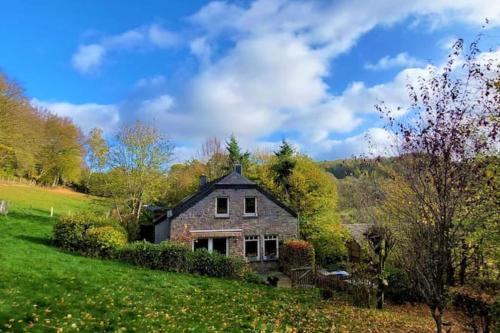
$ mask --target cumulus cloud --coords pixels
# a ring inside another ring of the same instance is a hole
[[[45,109],[59,116],[70,118],[76,124],[87,134],[93,128],[97,127],[108,133],[112,133],[116,130],[120,120],[119,110],[117,106],[111,105],[90,103],[80,104],[74,104],[66,102],[54,102],[44,101],[36,99],[32,99],[31,102],[34,106]]]
[[[203,64],[199,73],[188,83],[185,101],[180,101],[184,111],[181,126],[188,126],[190,133],[226,135],[233,132],[243,139],[257,141],[278,131],[299,133],[300,140],[328,148],[330,137],[336,133],[348,133],[358,128],[366,119],[366,115],[374,112],[374,105],[383,100],[390,107],[403,106],[398,113],[403,114],[407,103],[406,83],[427,72],[421,61],[404,52],[391,57],[384,57],[374,64],[367,64],[367,68],[377,70],[399,67],[410,67],[400,72],[393,81],[368,87],[362,82],[354,82],[340,95],[331,95],[326,79],[330,76],[329,65],[338,55],[349,50],[363,34],[378,25],[389,25],[411,16],[422,16],[444,24],[452,20],[480,25],[484,20],[484,8],[489,8],[489,14],[499,11],[498,7],[485,0],[480,4],[475,1],[417,1],[412,3],[391,1],[369,3],[357,1],[312,2],[273,0],[259,0],[246,5],[240,5],[228,2],[211,2],[189,18],[190,22],[202,30],[202,34],[191,41],[190,50]],[[219,58],[213,59],[213,49],[223,42],[227,49]],[[189,124],[190,117],[197,120]],[[495,21],[492,26],[500,23]]]
[[[370,128],[360,134],[348,137],[342,140],[326,140],[322,142],[320,147],[312,149],[311,153],[319,159],[335,159],[356,156],[365,156],[369,157],[384,156],[391,156],[395,154],[394,145],[396,139],[393,134],[382,128],[374,127],[375,128]]]
[[[500,8],[494,2],[483,0],[438,1],[418,0],[411,2],[392,1],[376,2],[356,1],[308,1],[259,0],[245,4],[219,1],[209,3],[188,19],[196,32],[188,42],[189,50],[199,62],[199,69],[175,95],[165,89],[165,78],[161,76],[137,81],[136,88],[142,91],[151,90],[148,94],[136,94],[133,99],[120,104],[122,112],[144,120],[150,120],[177,139],[192,142],[213,135],[224,137],[234,132],[242,142],[256,144],[277,133],[291,133],[317,156],[363,151],[365,134],[373,134],[381,142],[388,142],[387,133],[374,127],[365,133],[350,136],[344,140],[332,140],[335,135],[353,133],[373,117],[374,105],[383,100],[390,107],[402,106],[401,115],[407,102],[406,84],[427,72],[421,61],[404,52],[391,57],[387,56],[365,67],[371,70],[411,67],[401,70],[390,82],[369,86],[361,82],[353,82],[339,95],[333,95],[327,82],[335,82],[335,78],[330,76],[329,64],[339,55],[348,51],[363,34],[380,25],[390,25],[409,17],[426,18],[418,23],[422,25],[431,20],[437,24],[452,22],[482,24],[486,16],[492,18],[490,27],[500,25]],[[176,35],[158,26],[145,26],[114,36],[106,37],[95,43],[81,45],[73,60],[74,67],[86,73],[97,69],[108,55],[119,50],[134,50],[148,45],[154,47],[170,47],[179,41]]]
[[[102,38],[97,42],[80,45],[77,50],[73,55],[71,61],[74,68],[82,73],[88,73],[97,70],[102,64],[106,55],[112,52],[116,52],[120,50],[134,50],[148,48],[168,48],[177,44],[180,41],[177,35],[157,24],[152,24],[134,29],[115,35]]]
[[[402,52],[393,57],[387,56],[380,59],[374,64],[368,63],[364,65],[365,69],[376,71],[383,70],[400,67],[410,67],[421,66],[423,65],[423,61],[411,56],[406,52]]]

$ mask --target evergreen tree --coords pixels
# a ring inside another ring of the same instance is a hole
[[[276,158],[276,162],[271,167],[274,174],[273,177],[274,182],[279,186],[283,187],[287,196],[288,196],[290,189],[289,178],[293,172],[293,170],[296,164],[295,151],[292,145],[290,145],[287,141],[283,139],[282,143],[279,150],[274,153]]]
[[[235,164],[241,164],[244,171],[249,164],[250,160],[250,154],[248,151],[243,153],[235,136],[232,134],[228,142],[226,142],[226,149],[228,153],[229,157],[229,161],[228,170],[231,170]]]

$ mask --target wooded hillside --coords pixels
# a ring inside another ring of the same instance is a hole
[[[83,167],[84,150],[82,143],[82,132],[67,118],[62,118],[33,106],[23,92],[22,88],[0,72],[0,175],[23,177],[41,184],[48,184],[55,185],[66,184],[78,181]]]

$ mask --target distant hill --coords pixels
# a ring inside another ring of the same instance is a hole
[[[392,158],[383,158],[376,160],[358,159],[352,158],[354,159],[342,159],[330,161],[321,161],[317,163],[327,171],[331,173],[338,179],[343,179],[349,176],[353,177],[358,178],[363,174],[368,174],[377,173],[382,177],[386,175],[386,173],[383,169],[383,166],[390,164],[395,162]]]

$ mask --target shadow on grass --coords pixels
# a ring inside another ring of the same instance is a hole
[[[7,216],[4,218],[11,219],[17,219],[24,220],[32,222],[41,222],[48,223],[54,221],[55,221],[55,217],[50,217],[46,211],[38,209],[24,209],[22,210],[17,210],[9,212]]]
[[[20,236],[15,236],[15,238],[22,240],[31,242],[37,244],[48,246],[55,247],[51,238],[49,237],[32,236],[26,235],[18,235]]]

